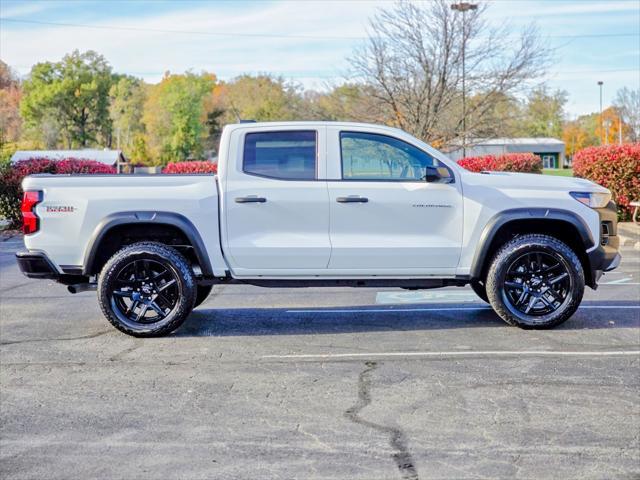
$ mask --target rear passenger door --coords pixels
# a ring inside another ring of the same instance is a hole
[[[329,205],[326,181],[317,178],[324,178],[324,136],[325,128],[305,128],[266,130],[262,127],[253,131],[249,128],[236,132],[236,146],[235,161],[228,162],[225,183],[224,203],[226,227],[226,254],[236,276],[282,276],[295,269],[297,274],[307,270],[313,272],[327,267],[331,250],[329,236]]]

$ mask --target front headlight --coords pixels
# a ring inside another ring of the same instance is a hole
[[[607,206],[611,199],[611,193],[591,192],[569,192],[572,197],[578,201],[589,207],[594,208],[603,208]]]

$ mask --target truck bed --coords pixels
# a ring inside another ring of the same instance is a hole
[[[181,175],[60,175],[42,174],[26,177],[23,186],[24,190],[40,190],[44,192],[43,201],[36,206],[36,213],[40,220],[41,227],[37,233],[25,236],[25,246],[30,250],[46,249],[50,259],[61,270],[71,270],[83,265],[92,241],[112,214],[126,212],[142,215],[150,222],[158,221],[157,213],[164,212],[183,218],[194,227],[204,244],[212,266],[217,273],[224,274],[224,261],[220,252],[218,212],[218,193],[216,176],[209,174]],[[81,248],[70,248],[69,240]]]

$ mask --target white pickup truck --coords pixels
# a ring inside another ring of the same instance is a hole
[[[66,285],[72,293],[95,288],[105,317],[118,329],[133,336],[165,335],[181,325],[194,307],[203,302],[215,284],[236,282],[264,286],[326,286],[426,288],[470,285],[507,323],[526,328],[548,328],[562,323],[578,309],[586,285],[595,288],[603,272],[616,268],[620,261],[616,231],[616,208],[607,189],[583,179],[500,172],[469,173],[434,148],[398,129],[367,124],[318,122],[240,123],[224,128],[219,151],[219,175],[32,175],[23,180],[24,251],[16,253],[20,268],[28,277],[54,279]]]

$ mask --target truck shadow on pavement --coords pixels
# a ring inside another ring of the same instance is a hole
[[[444,305],[407,304],[391,307],[365,306],[310,308],[209,308],[205,305],[195,310],[175,335],[179,337],[200,336],[247,336],[336,334],[383,331],[406,331],[437,330],[496,327],[512,329],[485,304],[448,304]],[[582,306],[571,319],[554,329],[560,330],[577,330],[631,328],[640,328],[640,306],[638,302],[628,301],[601,301],[597,302],[583,302]]]

